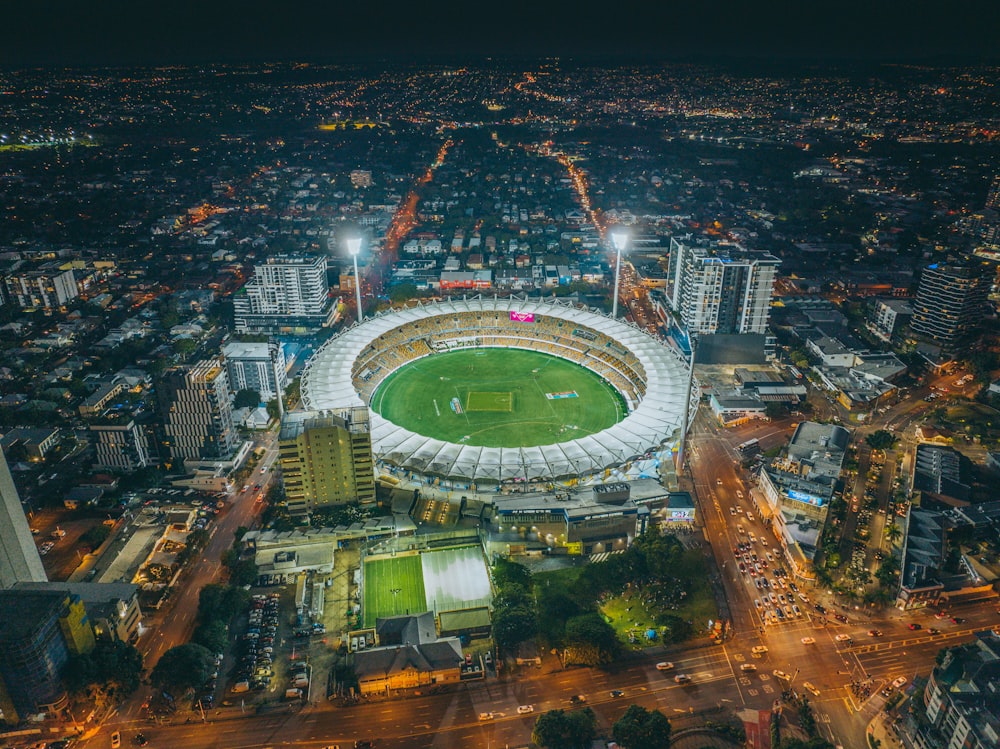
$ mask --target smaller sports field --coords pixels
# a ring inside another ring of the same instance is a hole
[[[481,548],[476,546],[463,547],[422,553],[420,557],[426,591],[427,608],[436,612],[449,611],[488,606],[491,600],[491,591],[487,569]]]
[[[371,559],[365,560],[364,577],[364,622],[366,627],[373,627],[377,618],[390,616],[421,613],[427,610],[423,571],[419,554],[405,556]]]

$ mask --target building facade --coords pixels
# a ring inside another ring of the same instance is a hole
[[[86,653],[93,649],[95,641],[83,602],[78,596],[55,590],[31,591],[0,591],[0,607],[5,611],[18,611],[18,616],[0,617],[0,710],[4,723],[16,724],[28,716],[43,711],[58,711],[65,703],[65,693],[62,683],[62,670],[71,655]]]
[[[947,350],[954,348],[981,324],[984,314],[989,284],[987,276],[981,266],[950,266],[934,264],[924,269],[913,308],[911,328],[914,333],[932,341]]]
[[[287,413],[283,419],[279,437],[279,456],[289,513],[304,514],[323,506],[355,502],[370,504],[375,502],[375,480],[368,410],[363,407],[352,407],[336,411]]]
[[[812,561],[818,549],[819,541],[828,513],[829,504],[837,484],[850,438],[848,430],[836,425],[802,422],[793,434],[785,455],[778,458],[760,472],[758,488],[751,496],[759,512],[770,524],[794,573],[803,578],[813,578]]]
[[[750,252],[739,248],[672,238],[670,248],[671,305],[690,334],[699,335],[732,334],[761,334],[766,332],[774,281],[780,260],[767,252]]]
[[[6,276],[3,280],[5,298],[13,305],[23,308],[31,308],[54,309],[62,306],[73,300],[80,294],[73,270],[61,270],[56,267],[48,269],[38,268]]]
[[[903,299],[884,298],[875,300],[872,308],[867,327],[882,340],[889,342],[893,341],[900,329],[910,322],[913,312],[913,308],[909,300]]]
[[[234,393],[243,390],[257,391],[263,401],[269,401],[275,398],[279,392],[283,393],[287,383],[286,364],[282,347],[276,343],[252,343],[235,342],[226,344],[223,348],[223,355],[228,373],[231,388]]]
[[[190,366],[176,367],[164,373],[157,388],[157,393],[161,409],[166,449],[173,460],[196,459],[225,460],[233,454],[238,442],[232,416],[231,392],[226,369],[219,358],[211,358]]]
[[[268,258],[266,262],[255,266],[253,275],[241,291],[234,296],[235,328],[238,333],[290,334],[297,335],[312,334],[332,324],[336,313],[335,299],[331,296],[327,276],[327,259],[322,256],[279,256]]]
[[[114,422],[91,424],[89,429],[94,438],[96,454],[95,468],[131,472],[151,465],[149,446],[144,428],[131,419]]]
[[[47,578],[6,460],[2,450],[0,450],[0,589],[8,589],[19,582],[46,582]]]

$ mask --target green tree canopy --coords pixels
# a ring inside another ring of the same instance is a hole
[[[139,687],[143,670],[143,658],[141,653],[133,646],[117,641],[108,641],[102,640],[97,642],[94,649],[89,653],[72,656],[66,665],[63,674],[67,689],[71,692],[80,693],[91,687],[96,687],[114,692],[118,698],[123,698],[132,693]]]
[[[260,394],[257,390],[245,389],[237,392],[234,398],[233,408],[256,408],[260,402]]]
[[[192,642],[200,644],[213,653],[222,652],[225,648],[228,642],[228,629],[225,623],[219,620],[211,620],[199,624],[194,631],[192,637]]]
[[[615,741],[625,749],[668,749],[670,744],[671,724],[665,715],[658,710],[648,710],[638,705],[632,704],[625,713],[612,727],[612,735]]]
[[[532,741],[542,747],[549,749],[581,749],[590,745],[596,735],[596,717],[591,709],[588,707],[581,710],[572,711],[556,710],[549,711],[539,716],[532,732]]]
[[[898,439],[893,433],[886,430],[880,429],[867,436],[865,441],[873,450],[886,450],[891,449]]]
[[[494,582],[497,588],[503,588],[511,584],[520,586],[527,591],[531,590],[533,584],[530,571],[525,566],[509,560],[505,558],[499,558],[493,566],[493,574]]]
[[[620,651],[621,646],[614,629],[598,613],[592,612],[570,618],[566,624],[565,634],[566,658],[567,662],[585,665],[604,665],[613,661]]]
[[[150,680],[156,686],[176,696],[180,695],[188,689],[198,687],[205,683],[215,668],[213,653],[203,646],[195,643],[187,643],[167,650],[160,659],[150,674]]]

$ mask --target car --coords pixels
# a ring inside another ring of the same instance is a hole
[[[839,634],[835,636],[835,641],[840,642],[852,642],[852,637],[847,634]]]
[[[939,634],[940,632],[941,631],[937,629],[932,627],[926,630],[928,634],[933,635]]]
[[[736,511],[737,510],[733,507],[730,507],[730,514],[734,516],[737,514]]]
[[[815,696],[820,696],[820,692],[810,681],[805,681],[802,686]]]
[[[804,637],[802,638],[801,639],[801,643],[805,645],[809,645],[817,643],[816,642],[815,638],[811,637]]]
[[[905,676],[901,676],[897,678],[892,682],[892,688],[899,688],[906,684],[908,680]]]
[[[375,741],[372,739],[365,740],[356,740],[354,745],[356,749],[372,749],[375,745]]]
[[[760,599],[755,599],[754,603],[757,610],[760,611],[762,608],[762,604]]]
[[[740,665],[740,670],[744,672],[757,672],[757,665],[750,663],[745,663]]]
[[[949,620],[955,624],[960,624],[964,623],[967,619],[960,617],[953,617]]]
[[[723,484],[723,480],[721,478],[717,478],[716,480],[716,484],[720,486]]]
[[[941,619],[948,618],[949,614],[945,611],[940,611],[935,614],[935,618],[937,619]]]
[[[321,747],[321,749],[340,749],[340,745],[329,745],[327,746]]]
[[[761,645],[752,647],[751,652],[756,655],[765,654],[769,652],[768,647]]]
[[[679,674],[674,677],[674,681],[679,684],[690,683],[692,678],[686,674]]]
[[[775,669],[772,673],[774,677],[780,680],[789,680],[791,677],[785,672],[781,670]]]
[[[674,664],[671,662],[660,662],[656,664],[656,669],[660,671],[666,671],[674,669]]]
[[[613,698],[618,698],[623,697],[625,693],[623,690],[616,689],[610,691],[610,696]]]
[[[582,704],[586,703],[586,699],[585,695],[579,694],[577,695],[573,695],[569,700],[571,704],[576,705]]]
[[[119,749],[121,745],[121,736],[120,732],[116,731],[111,735],[111,749]]]
[[[923,627],[918,623],[912,622],[908,624],[908,628],[911,630],[919,630]]]
[[[877,629],[872,629],[867,632],[868,636],[877,638],[883,635],[882,631]]]
[[[479,714],[478,719],[481,721],[489,720],[493,719],[494,715],[492,712],[484,712]]]
[[[529,714],[534,712],[534,705],[521,705],[517,707],[517,713],[522,715]]]
[[[845,616],[841,614],[834,614],[834,618],[838,621],[842,623],[848,623],[848,618]]]

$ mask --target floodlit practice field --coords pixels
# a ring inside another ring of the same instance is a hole
[[[424,580],[420,556],[414,555],[366,560],[364,573],[364,621],[366,627],[373,627],[377,618],[399,615],[421,613],[427,610]]]
[[[388,421],[413,432],[449,442],[487,447],[530,447],[575,440],[604,430],[626,418],[626,408],[619,393],[596,374],[576,364],[548,354],[518,349],[483,348],[436,354],[422,358],[401,368],[385,380],[371,399],[371,407]]]
[[[428,609],[438,612],[464,609],[489,605],[491,594],[489,579],[481,548],[473,546],[422,553],[420,557],[423,573]]]

